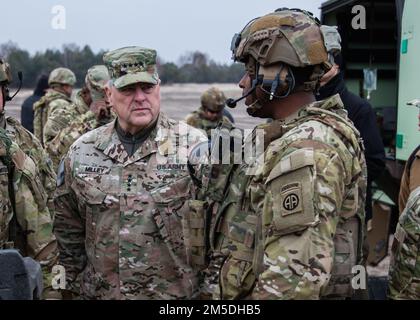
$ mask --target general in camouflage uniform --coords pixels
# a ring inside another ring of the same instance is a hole
[[[84,299],[187,299],[197,296],[199,281],[198,272],[203,266],[206,251],[204,233],[205,228],[204,203],[195,198],[196,190],[187,167],[196,167],[180,160],[179,155],[185,155],[188,159],[193,149],[188,148],[202,143],[207,147],[207,139],[201,132],[183,123],[178,124],[166,117],[160,110],[160,91],[158,75],[156,69],[156,51],[139,47],[128,47],[105,53],[104,61],[110,72],[111,80],[106,92],[118,117],[116,121],[89,132],[78,139],[72,146],[60,165],[56,200],[57,212],[54,227],[60,250],[60,264],[66,267],[68,290],[79,290]]]
[[[57,110],[60,110],[66,107],[72,103],[71,96],[73,88],[76,82],[76,78],[73,72],[66,68],[57,68],[50,73],[48,81],[50,88],[44,96],[39,101],[34,104],[34,133],[43,146],[55,136],[55,130],[59,130],[59,128],[49,128],[46,133],[44,128],[51,114]]]
[[[350,298],[353,292],[350,282],[353,275],[351,270],[354,265],[361,264],[366,180],[366,168],[361,140],[357,131],[348,119],[342,103],[338,95],[321,102],[315,102],[314,92],[325,69],[329,67],[327,51],[318,23],[309,13],[298,10],[279,9],[275,12],[252,21],[231,41],[234,59],[245,63],[247,72],[239,84],[246,97],[247,112],[252,116],[276,119],[271,123],[257,126],[249,139],[256,144],[259,130],[264,134],[264,152],[251,164],[234,165],[227,184],[227,190],[218,211],[211,235],[212,256],[206,280],[216,299],[297,299]]]
[[[56,133],[55,137],[46,143],[46,149],[50,155],[55,168],[58,168],[61,159],[67,152],[72,143],[83,134],[102,125],[111,121],[111,115],[107,100],[105,96],[105,91],[104,87],[109,80],[109,76],[107,68],[103,65],[97,65],[88,70],[85,80],[85,87],[77,93],[74,103],[52,113],[45,126],[45,132],[52,132]],[[49,128],[57,128],[52,130]]]
[[[217,88],[213,87],[204,92],[201,97],[201,107],[197,110],[188,115],[185,119],[186,123],[196,128],[203,130],[207,133],[208,138],[211,139],[212,130],[219,128],[225,128],[229,130],[233,129],[234,127],[230,120],[223,114],[226,98],[223,92]]]
[[[407,204],[399,219],[396,230],[392,249],[390,269],[389,292],[389,298],[397,300],[419,300],[420,298],[420,218],[420,187],[412,191],[407,201]]]
[[[44,287],[51,286],[50,272],[57,255],[55,238],[52,233],[52,218],[48,206],[48,196],[43,187],[37,165],[16,142],[12,141],[9,133],[0,127],[0,193],[1,197],[0,220],[0,249],[13,248],[19,250],[22,255],[31,257],[40,262],[44,275]],[[3,112],[5,101],[10,99],[8,94],[7,85],[11,79],[7,64],[0,60],[0,98],[1,112]]]

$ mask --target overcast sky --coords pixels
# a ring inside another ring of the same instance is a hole
[[[156,49],[160,57],[167,61],[177,62],[180,56],[189,51],[199,50],[208,54],[213,60],[223,63],[230,63],[230,42],[234,32],[239,32],[250,19],[270,12],[279,7],[298,7],[312,12],[319,17],[319,7],[324,0],[289,0],[283,1],[273,0],[160,0],[25,0],[1,0],[0,44],[10,40],[32,53],[50,48],[60,49],[64,43],[74,43],[81,46],[88,44],[96,52],[101,49],[108,50],[130,45],[138,45]],[[52,13],[52,8],[57,5],[65,7],[65,29],[54,29],[51,22],[57,22],[57,14]]]

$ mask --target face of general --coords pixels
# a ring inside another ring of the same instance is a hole
[[[160,84],[155,85],[148,83],[137,83],[123,87],[118,89],[110,82],[106,89],[106,93],[109,101],[118,117],[119,124],[124,131],[134,134],[145,128],[158,117],[160,110]]]

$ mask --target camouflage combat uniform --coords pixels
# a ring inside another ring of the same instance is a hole
[[[54,213],[54,207],[53,202],[54,192],[56,188],[56,175],[52,165],[52,163],[48,155],[42,147],[38,139],[31,133],[21,125],[19,121],[11,117],[5,117],[3,113],[0,117],[0,127],[6,129],[6,132],[9,138],[16,143],[23,152],[30,157],[37,165],[39,173],[39,178],[47,195],[47,201],[49,212],[53,218]]]
[[[211,139],[212,134],[212,130],[219,128],[224,128],[230,130],[234,129],[234,126],[228,118],[222,114],[223,110],[225,107],[226,97],[222,91],[215,87],[211,87],[204,92],[201,96],[201,106],[198,110],[191,113],[185,118],[185,122],[190,125],[206,132],[209,139]],[[208,119],[203,115],[206,109],[219,114],[219,118],[213,121]]]
[[[193,199],[194,189],[186,164],[180,164],[176,162],[177,153],[162,135],[168,132],[178,137],[177,125],[161,113],[154,130],[132,157],[128,156],[114,129],[114,122],[89,132],[76,141],[64,159],[64,176],[58,176],[59,184],[56,201],[57,211],[54,227],[60,250],[60,263],[66,268],[67,278],[71,283],[82,272],[81,290],[83,298],[120,299],[179,299],[192,298],[197,294],[198,282],[196,265],[203,264],[204,250],[199,257],[194,254],[194,247],[204,246],[204,213],[201,202]],[[203,140],[203,135],[189,126],[190,134],[197,135],[197,141]],[[195,230],[196,235],[189,235],[188,224]],[[184,146],[176,144],[181,153],[186,151]]]
[[[37,102],[33,105],[34,111],[34,133],[37,138],[45,145],[45,134],[44,127],[53,111],[58,109],[62,109],[71,105],[72,101],[68,96],[63,93],[57,91],[50,88],[45,95]]]
[[[18,145],[10,140],[3,129],[0,129],[0,172],[2,205],[0,215],[0,249],[13,248],[19,250],[22,255],[31,257],[40,262],[43,271],[45,288],[51,285],[51,271],[52,265],[56,262],[57,254],[55,237],[52,233],[52,220],[47,205],[47,196],[39,180],[39,173],[36,165],[33,160],[29,157],[20,149]],[[8,179],[12,179],[12,184]]]
[[[46,132],[44,128],[51,114],[70,105],[72,102],[71,98],[64,93],[50,88],[45,95],[37,102],[33,105],[34,113],[34,133],[44,147],[47,141],[49,141],[50,137],[54,133]],[[56,68],[50,73],[48,81],[50,86],[63,85],[68,85],[73,86],[76,82],[76,78],[73,72],[66,68]],[[54,130],[54,128],[50,128],[49,131]]]
[[[101,121],[97,121],[94,112],[90,111],[90,106],[85,102],[90,99],[90,104],[99,101],[105,101],[105,95],[104,86],[109,80],[109,76],[107,68],[103,65],[97,65],[90,68],[87,73],[85,81],[85,88],[76,94],[74,103],[62,109],[57,110],[52,114],[45,126],[45,132],[50,132],[52,139],[47,142],[45,146],[47,151],[51,156],[55,168],[57,168],[62,158],[67,152],[72,143],[83,134],[111,121],[111,116],[105,117]],[[88,99],[83,98],[87,93]]]
[[[68,151],[71,145],[81,136],[86,133],[103,125],[112,121],[112,116],[106,121],[98,121],[95,114],[91,111],[89,111],[72,121],[69,126],[60,131],[58,135],[48,144],[47,149],[49,154],[54,154],[53,160],[55,168],[56,166],[57,168],[61,159]]]
[[[416,189],[412,191],[408,199],[406,207],[399,219],[396,230],[392,250],[390,270],[389,293],[389,298],[397,300],[420,300],[420,254],[419,250],[420,246],[420,186]]]
[[[241,165],[233,172],[225,198],[220,207],[212,233],[213,259],[210,270],[219,270],[220,281],[214,293],[215,298],[230,299],[248,298],[255,299],[316,299],[329,295],[351,294],[349,285],[352,275],[351,268],[360,262],[362,256],[361,247],[363,236],[361,231],[364,221],[364,201],[366,182],[366,166],[358,133],[348,120],[342,103],[338,96],[303,107],[295,118],[287,122],[278,120],[256,127],[265,131],[265,149],[263,161],[257,164],[255,175],[247,175],[250,165]],[[348,281],[341,286],[338,282],[344,279]]]
[[[53,110],[49,113],[49,117],[44,127],[44,142],[45,148],[48,152],[53,162],[55,170],[57,169],[63,153],[56,153],[54,149],[51,145],[55,139],[60,133],[63,129],[68,128],[73,119],[77,119],[89,111],[89,106],[85,102],[81,94],[81,90],[76,94],[74,103],[70,104],[67,104]]]
[[[229,130],[233,130],[234,126],[229,119],[225,116],[223,116],[221,120],[211,121],[206,119],[201,115],[202,111],[202,108],[198,109],[200,110],[194,111],[185,118],[185,122],[190,125],[194,127],[205,131],[209,139],[210,138],[211,138],[212,129],[213,130],[219,127],[221,128],[225,128]]]

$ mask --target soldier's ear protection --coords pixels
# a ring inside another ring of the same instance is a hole
[[[12,101],[12,100],[18,93],[21,90],[23,82],[23,74],[20,70],[18,73],[19,85],[17,90],[11,97],[10,94],[8,86],[5,86],[5,101]]]
[[[258,76],[262,76],[262,81],[261,90],[269,95],[270,102],[274,98],[279,99],[286,98],[292,92],[295,87],[295,78],[292,69],[288,66],[281,63],[280,70],[275,74],[274,79],[264,79],[264,74]]]

